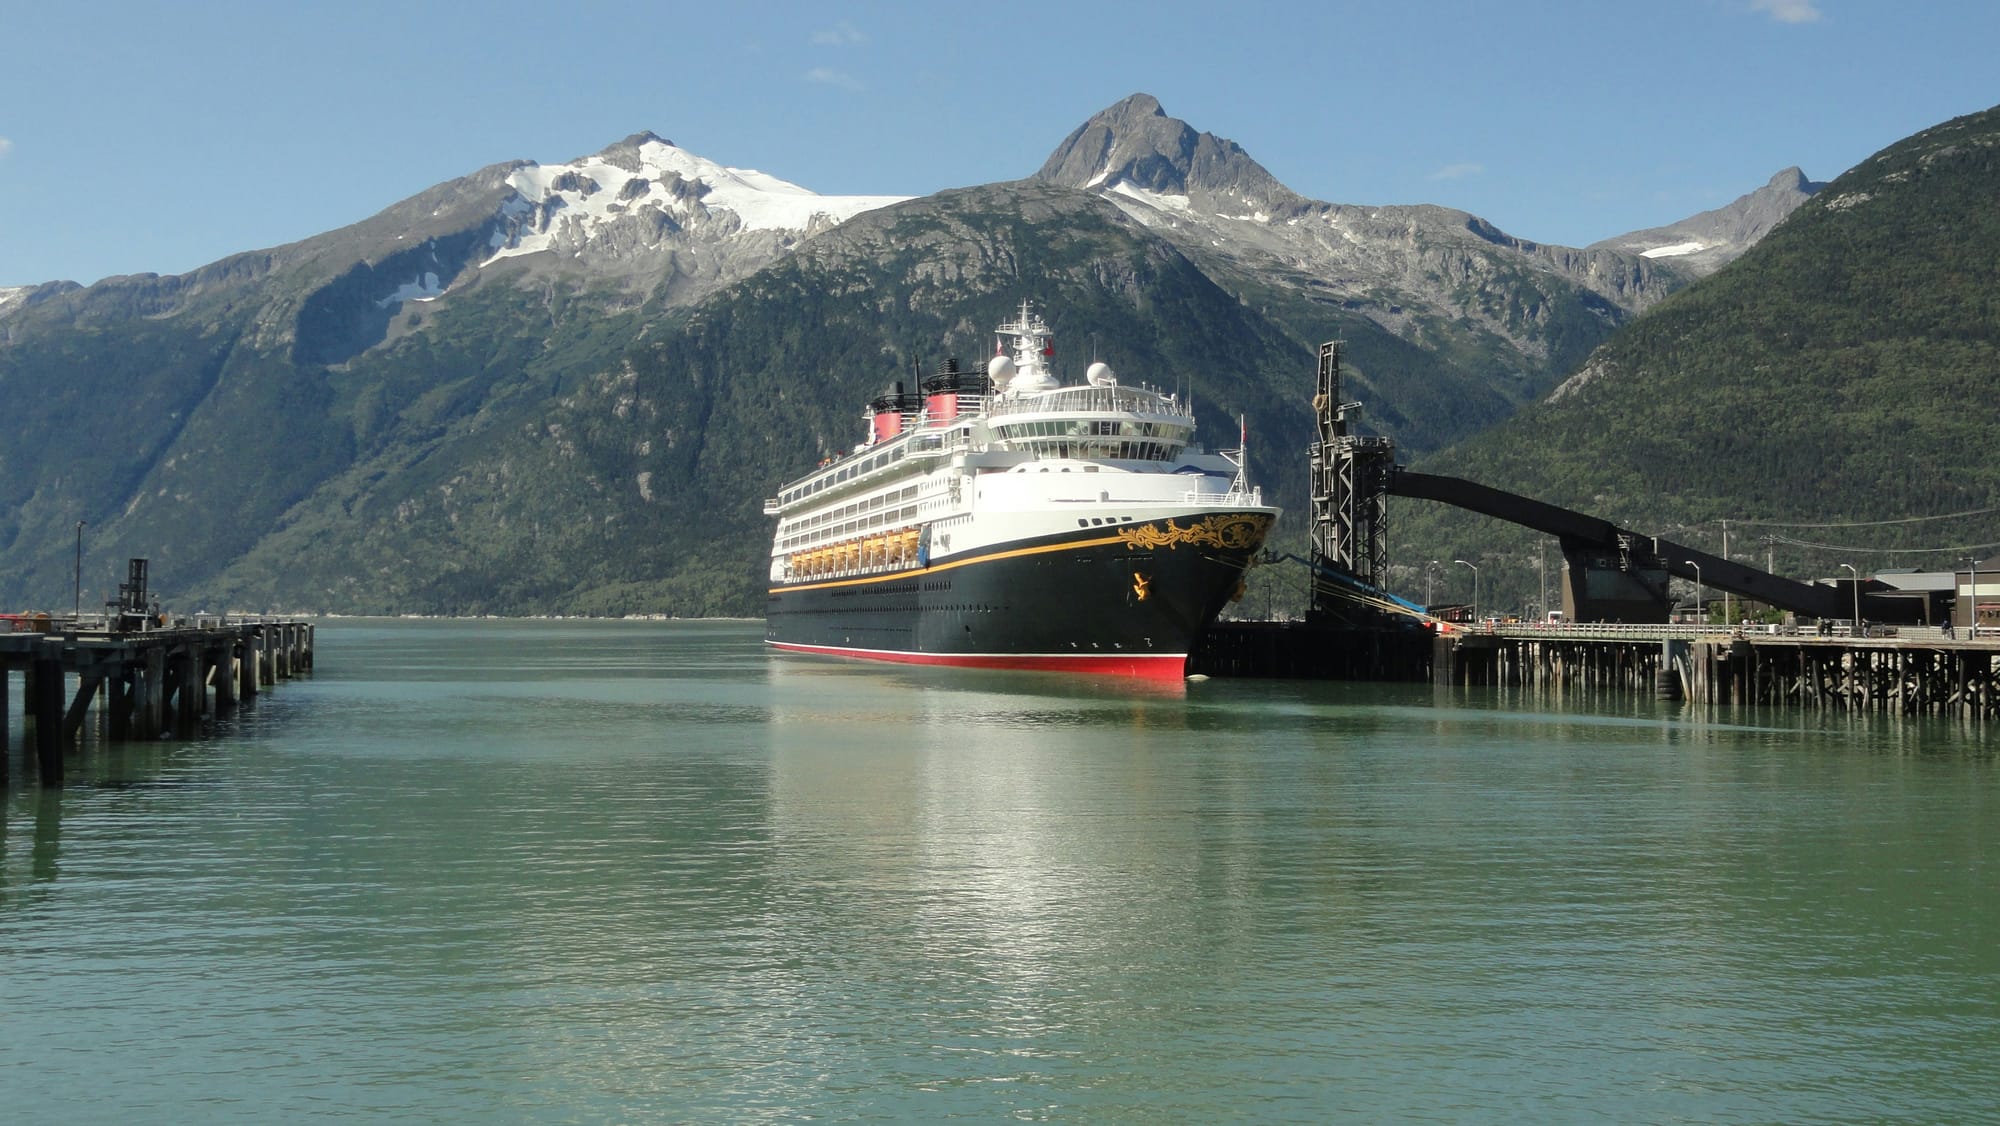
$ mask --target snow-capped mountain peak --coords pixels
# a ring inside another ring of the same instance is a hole
[[[825,196],[757,170],[726,167],[649,133],[641,133],[592,155],[558,165],[522,164],[505,181],[515,194],[502,203],[488,261],[549,251],[576,253],[586,244],[654,248],[678,232],[699,230],[713,238],[752,231],[816,232],[865,211],[906,199],[900,196]]]
[[[1140,92],[1092,116],[1059,145],[1034,178],[1067,186],[1112,193],[1165,210],[1183,210],[1189,207],[1217,214],[1259,213],[1280,210],[1302,201],[1232,141],[1195,130],[1185,122],[1167,115],[1156,98]]]

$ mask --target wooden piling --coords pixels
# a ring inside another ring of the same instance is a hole
[[[124,631],[103,624],[97,629],[69,629],[60,633],[0,633],[0,738],[10,714],[12,673],[22,672],[24,729],[33,743],[42,781],[53,785],[62,782],[64,750],[78,743],[92,709],[100,713],[106,739],[154,739],[166,733],[185,739],[199,731],[203,722],[257,695],[260,653],[285,654],[270,670],[274,676],[301,675],[312,667],[312,627],[300,622],[204,620],[167,628]]]
[[[33,699],[31,716],[34,726],[37,761],[42,781],[59,785],[63,781],[62,732],[64,677],[60,660],[38,657],[33,664]]]
[[[1304,623],[1219,623],[1200,641],[1191,669],[1219,676],[1312,677],[1333,679],[1431,681],[1439,686],[1543,688],[1592,694],[1678,695],[1700,704],[1797,707],[2000,719],[2000,644],[1987,641],[1801,636],[1633,626],[1509,627],[1436,635],[1410,630],[1394,641],[1391,631],[1315,627]]]

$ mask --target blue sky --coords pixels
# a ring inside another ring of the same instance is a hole
[[[1358,204],[1434,203],[1466,209],[1521,237],[1576,246],[1723,204],[1793,164],[1822,181],[1925,126],[2000,103],[2000,5],[1988,0],[1518,0],[1508,3],[1401,0],[1112,4],[1018,0],[992,5],[612,2],[284,3],[0,0],[0,285],[191,269],[231,253],[285,243],[359,220],[429,186],[504,160],[565,161],[645,129],[728,166],[756,168],[826,194],[910,194],[1027,176],[1089,115],[1136,91],[1155,94],[1169,114],[1238,143],[1292,189],[1315,199]]]

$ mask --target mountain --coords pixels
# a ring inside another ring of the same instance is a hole
[[[1512,238],[1470,215],[1434,207],[1362,208],[1309,201],[1282,187],[1236,146],[1173,120],[1142,94],[1091,118],[1031,178],[911,199],[819,196],[761,173],[730,169],[642,133],[567,164],[500,163],[422,193],[355,225],[169,277],[143,275],[10,296],[0,311],[0,394],[11,414],[0,448],[0,604],[48,603],[69,586],[76,521],[85,521],[86,588],[108,595],[128,556],[148,556],[162,591],[215,606],[362,612],[755,614],[769,528],[759,504],[780,482],[858,439],[857,408],[886,384],[952,355],[983,356],[991,328],[1024,297],[1046,303],[1075,374],[1098,351],[1129,378],[1188,390],[1215,440],[1233,413],[1249,416],[1257,472],[1295,515],[1287,536],[1301,537],[1313,354],[1319,340],[1344,337],[1352,382],[1374,426],[1421,452],[1480,430],[1552,386],[1622,325],[1687,279],[1679,268],[1620,251],[1555,248]]]
[[[1745,252],[1798,207],[1827,185],[1808,180],[1798,167],[1790,167],[1776,174],[1765,186],[1721,208],[1703,212],[1667,226],[1632,232],[1592,244],[1592,249],[1610,249],[1633,253],[1649,259],[1668,259],[1697,276],[1708,276]]]
[[[22,286],[0,287],[0,316],[4,316],[10,309],[31,307],[58,295],[81,288],[76,282],[58,281],[35,286]]]
[[[2000,417],[1993,376],[2000,368],[2000,146],[2000,107],[1949,121],[1885,148],[1822,188],[1734,262],[1662,303],[1623,329],[1545,399],[1477,437],[1422,461],[1421,468],[1465,476],[1720,551],[1723,520],[1735,527],[1733,549],[1801,575],[1837,574],[1842,562],[1867,570],[1897,566],[1946,567],[1995,543],[2000,471],[1990,453]],[[1394,553],[1404,561],[1456,557],[1480,561],[1491,590],[1532,584],[1537,543],[1504,525],[1424,503],[1394,505]]]
[[[1301,448],[1309,433],[1305,405],[1270,386],[1296,370],[1296,346],[1108,205],[1081,194],[1027,184],[951,191],[861,215],[669,324],[629,313],[605,327],[623,341],[594,365],[491,386],[429,441],[388,440],[288,513],[281,527],[207,585],[225,603],[259,605],[310,597],[314,604],[415,606],[450,613],[504,612],[530,607],[576,612],[756,613],[769,530],[760,505],[783,481],[861,439],[860,406],[890,380],[933,369],[945,356],[985,356],[993,328],[1027,291],[1048,302],[1062,347],[1080,371],[1091,337],[1106,342],[1127,378],[1187,387],[1210,427],[1227,432],[1227,411],[1288,406],[1265,438],[1274,449]],[[1303,494],[1303,465],[1266,462],[1266,482]],[[377,374],[421,365],[414,339],[391,348]]]
[[[384,459],[429,465],[496,419],[531,416],[551,389],[599,370],[648,325],[791,252],[800,240],[893,197],[822,197],[764,174],[724,168],[643,133],[565,166],[503,163],[433,188],[357,224],[286,246],[233,256],[185,275],[116,277],[85,289],[62,283],[14,292],[0,306],[0,401],[8,402],[12,422],[0,444],[0,603],[44,598],[68,569],[54,541],[83,519],[100,555],[153,557],[156,574],[194,590],[286,528],[295,508],[344,492],[357,465],[385,475]],[[292,604],[385,608],[433,605],[403,592],[425,580],[426,568],[395,565],[327,592],[285,591]],[[551,491],[544,499],[559,513],[567,500]]]
[[[1376,424],[1412,449],[1426,450],[1466,436],[1547,390],[1617,327],[1691,279],[1679,266],[1614,249],[1579,250],[1518,239],[1469,213],[1433,206],[1365,207],[1308,200],[1285,188],[1237,146],[1167,116],[1155,98],[1139,93],[1095,115],[1060,144],[1035,178],[1102,195],[1182,250],[1222,284],[1305,338],[1346,335],[1349,375]]]

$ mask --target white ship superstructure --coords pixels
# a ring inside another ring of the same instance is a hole
[[[1148,563],[1185,542],[1227,552],[1238,575],[1277,514],[1244,479],[1240,447],[1235,456],[1207,453],[1193,443],[1195,417],[1178,394],[1122,384],[1106,364],[1092,363],[1084,383],[1064,387],[1052,373],[1052,332],[1025,302],[1014,320],[1000,326],[997,352],[983,372],[959,371],[954,361],[912,393],[897,385],[870,405],[867,439],[850,453],[787,485],[764,509],[779,518],[771,562],[772,644],[904,659],[989,664],[1047,664],[1019,652],[959,652],[962,636],[920,628],[920,623],[889,624],[901,612],[853,597],[868,590],[897,595],[924,593],[923,578],[950,574],[948,590],[978,589],[981,601],[945,600],[938,605],[989,607],[952,613],[991,614],[996,598],[1012,613],[1046,612],[1050,595],[1009,588],[1007,576],[1035,577],[1018,564],[1024,557],[1082,553]],[[1080,653],[1084,639],[1047,636],[1027,622],[1008,630],[982,622],[990,650],[1055,645]],[[952,653],[892,646],[880,653],[853,640],[853,634],[902,634],[912,646],[931,640],[952,643]],[[1154,597],[1156,574],[1136,566],[1128,583],[1140,604]],[[796,598],[815,590],[844,593],[842,598]],[[976,565],[991,576],[960,573]],[[1123,635],[1110,642],[1128,652]]]

